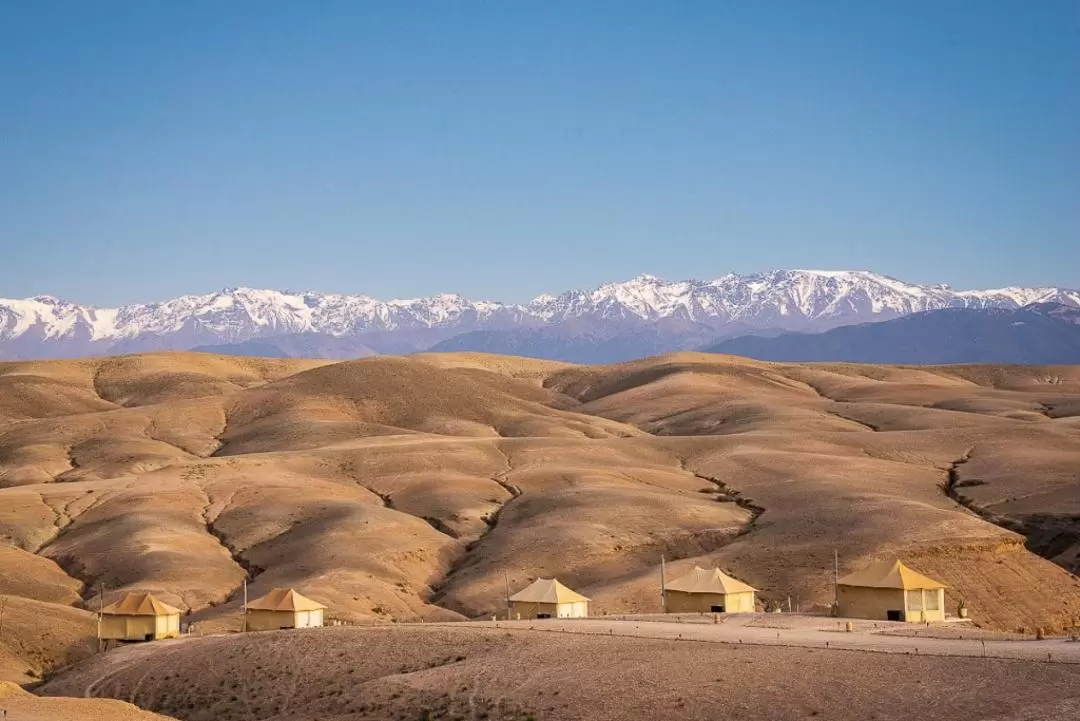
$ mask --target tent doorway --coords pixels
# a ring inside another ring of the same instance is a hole
[[[714,605],[710,607],[712,613],[724,613],[726,608],[722,605]]]
[[[892,621],[903,621],[903,612],[899,610],[887,610],[887,620]]]
[[[539,619],[548,619],[552,618],[551,614],[542,613],[538,614],[537,614],[536,618]]]

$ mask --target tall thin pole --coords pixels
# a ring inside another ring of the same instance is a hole
[[[3,626],[4,616],[6,605],[6,596],[0,596],[0,639],[2,639],[3,631]],[[6,716],[6,710],[5,713]]]
[[[838,590],[839,567],[838,562],[838,551],[834,547],[834,601],[837,606],[839,601]]]
[[[661,560],[661,598],[662,612],[667,613],[666,602],[666,560],[664,555],[662,553]]]
[[[242,620],[242,632],[246,632],[247,610],[248,600],[247,585],[247,581],[246,577],[243,581],[243,597]]]
[[[99,605],[97,617],[97,627],[98,649],[99,654],[102,650],[102,636],[101,631],[103,611],[103,601],[104,583],[99,581],[99,593],[98,595]]]
[[[510,590],[508,576],[508,571],[504,568],[504,574],[505,594],[506,598],[507,620],[511,620],[511,613]]]

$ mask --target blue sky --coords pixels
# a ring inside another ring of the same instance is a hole
[[[236,285],[360,292],[386,298],[446,292],[511,301],[649,272],[674,279],[781,268],[867,268],[909,280],[975,287],[1023,284],[1080,285],[1080,4],[1074,0],[893,2],[835,1],[532,2],[107,2],[0,2],[0,298],[46,293],[100,305],[154,299]]]

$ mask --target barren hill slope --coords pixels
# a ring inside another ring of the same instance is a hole
[[[124,590],[153,589],[207,628],[235,627],[240,586],[246,577],[254,594],[289,584],[330,605],[331,619],[447,619],[493,613],[504,606],[505,576],[515,588],[538,576],[555,576],[593,598],[595,612],[656,610],[660,554],[679,569],[717,563],[774,599],[796,598],[804,608],[829,602],[833,548],[846,571],[877,555],[899,555],[950,585],[950,605],[963,596],[978,621],[1002,627],[1066,627],[1080,612],[1080,581],[1065,570],[1077,562],[1076,504],[1080,502],[1080,367],[912,367],[774,364],[706,354],[680,354],[613,366],[589,367],[479,354],[382,357],[337,363],[216,357],[199,354],[157,354],[109,359],[0,364],[0,382],[22,390],[0,396],[0,535],[21,572],[0,591],[37,602],[81,606],[104,585],[107,600]],[[1031,533],[1031,547],[1059,564],[1032,553],[1006,525]]]
[[[1080,669],[1077,665],[785,648],[772,648],[683,641],[497,629],[408,626],[376,629],[332,628],[194,638],[121,649],[94,658],[65,671],[40,689],[48,697],[93,695],[124,699],[186,721],[301,721],[335,719],[351,721],[485,719],[489,721],[622,721],[626,719],[663,719],[673,721],[711,721],[719,717],[756,721],[800,721],[812,717],[841,721],[906,721],[914,717],[975,721],[1068,721],[1080,707]]]

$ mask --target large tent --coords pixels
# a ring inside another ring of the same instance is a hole
[[[669,613],[716,613],[751,612],[755,611],[756,603],[755,599],[756,589],[724,573],[718,569],[706,569],[695,566],[689,573],[665,585],[665,611]]]
[[[838,614],[844,617],[916,622],[945,621],[944,585],[913,570],[898,560],[892,561],[885,560],[872,563],[869,567],[838,579]]]
[[[250,631],[318,627],[323,626],[325,606],[304,596],[290,588],[276,588],[265,595],[246,604],[244,608],[245,614],[245,629]]]
[[[555,579],[544,579],[540,578],[511,597],[511,618],[531,619],[556,618],[583,618],[588,616],[590,599],[570,589]]]
[[[180,636],[180,610],[159,600],[149,593],[129,593],[120,599],[101,608],[100,638],[107,640],[146,641]]]

